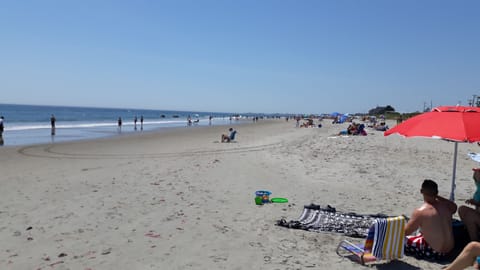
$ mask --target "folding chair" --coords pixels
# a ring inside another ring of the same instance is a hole
[[[352,243],[347,240],[342,240],[337,247],[336,252],[339,256],[343,257],[352,256],[362,264],[370,262],[385,260],[389,261],[403,257],[404,251],[404,244],[405,236],[404,231],[405,221],[405,217],[401,216],[388,218],[380,218],[376,220],[369,230],[368,235],[363,246],[357,245]]]

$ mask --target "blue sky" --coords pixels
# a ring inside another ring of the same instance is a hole
[[[438,105],[466,104],[473,94],[480,94],[480,1],[472,0],[457,1],[321,0],[265,0],[117,1],[99,0],[65,1],[27,1],[2,1],[0,8],[0,103],[110,107],[233,112],[276,112],[281,113],[366,112],[373,107],[390,105],[400,112],[423,110],[424,103]]]

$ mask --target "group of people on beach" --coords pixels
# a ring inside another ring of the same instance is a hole
[[[343,130],[338,133],[339,136],[344,135],[359,135],[366,136],[367,134],[367,132],[365,130],[365,125],[363,124],[352,122],[347,128],[346,130]]]
[[[4,145],[3,133],[5,128],[4,125],[4,116],[0,116],[0,146],[3,145]],[[52,114],[50,119],[51,127],[51,135],[54,136],[55,134],[55,127],[56,119],[54,115]]]
[[[312,118],[302,118],[298,116],[296,118],[295,116],[296,123],[296,127],[305,128],[311,128],[316,127],[321,128],[322,126],[322,124],[320,123],[322,120],[322,118],[318,118],[319,124],[315,126],[314,119]],[[300,124],[300,121],[303,119],[304,121],[304,122]],[[288,117],[286,117],[286,121],[288,122]]]
[[[232,128],[229,129],[229,134],[222,134],[221,138],[221,142],[230,142],[234,140],[236,135],[237,131]],[[57,134],[56,133],[56,122],[57,120],[54,114],[51,114],[50,119],[51,133],[52,137]],[[4,129],[4,116],[0,116],[0,146],[5,144],[4,143],[3,135]],[[136,115],[133,120],[134,124],[134,130],[137,130],[137,122],[140,121],[140,130],[143,130],[144,119],[143,115],[141,115],[139,120]],[[122,130],[123,121],[121,117],[118,117],[117,122],[118,133],[119,132],[123,131]],[[190,117],[191,116],[188,117],[189,125],[191,125],[193,121],[194,123],[198,123],[199,120],[192,121]],[[209,117],[210,125],[212,120],[212,116]]]
[[[379,122],[381,123],[376,123],[371,127],[374,129],[378,131],[387,131],[389,129],[388,124],[387,126],[385,122]]]
[[[119,117],[117,121],[118,131],[121,132],[121,130],[123,122],[121,117]],[[140,130],[143,130],[143,125],[144,119],[143,115],[141,115],[140,120]],[[134,130],[137,130],[137,125],[138,119],[136,115],[135,114],[134,121]]]
[[[438,185],[432,180],[426,179],[422,184],[420,191],[423,197],[424,203],[418,208],[414,210],[405,227],[406,242],[405,247],[405,253],[420,258],[439,260],[448,259],[455,255],[456,250],[462,243],[461,239],[455,239],[454,235],[453,216],[457,210],[457,206],[454,202],[442,197],[438,193]],[[477,186],[477,190],[473,198],[466,201],[467,204],[473,205],[475,209],[465,205],[458,207],[458,213],[468,233],[468,236],[470,241],[450,265],[444,269],[453,270],[463,269],[476,263],[477,256],[480,256],[480,239],[479,235],[480,231],[480,169],[474,169],[473,178]],[[421,233],[412,234],[420,229]]]
[[[189,115],[188,114],[187,121],[187,125],[190,126],[193,124],[197,124],[201,121],[200,120],[197,115],[197,118],[194,120],[191,119],[193,118]]]
[[[352,122],[347,128],[346,130],[342,130],[336,135],[340,136],[355,135],[359,135],[366,136],[367,134],[366,130],[365,129],[365,124],[361,123]],[[384,121],[383,122],[377,123],[372,124],[368,125],[368,127],[378,131],[385,131],[389,128]]]

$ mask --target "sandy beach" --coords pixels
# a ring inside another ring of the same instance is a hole
[[[114,269],[358,269],[363,267],[335,254],[336,245],[346,237],[340,234],[311,232],[284,228],[274,225],[278,219],[298,219],[305,204],[333,205],[337,210],[368,214],[408,215],[423,201],[419,191],[422,179],[429,178],[438,182],[441,195],[448,197],[450,190],[454,144],[446,141],[422,138],[405,138],[395,135],[384,137],[382,132],[367,129],[368,136],[337,137],[333,136],[349,124],[334,125],[324,119],[322,128],[295,128],[295,122],[277,119],[237,125],[237,140],[233,143],[219,143],[220,135],[227,132],[227,126],[176,128],[160,132],[153,132],[98,140],[17,147],[0,147],[0,269],[78,269],[85,270]],[[471,168],[477,166],[466,154],[480,151],[476,144],[458,144],[456,203],[460,205],[473,194],[475,186],[471,177]],[[378,264],[380,269],[440,269],[443,265],[405,257],[398,261]],[[272,196],[289,198],[288,204],[254,205],[255,190],[271,190]]]

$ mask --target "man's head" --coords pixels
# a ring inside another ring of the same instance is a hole
[[[229,128],[229,131],[233,131],[233,128]]]
[[[423,183],[422,182],[421,193],[426,196],[430,196],[434,197],[438,195],[438,185],[433,180],[425,179]]]

